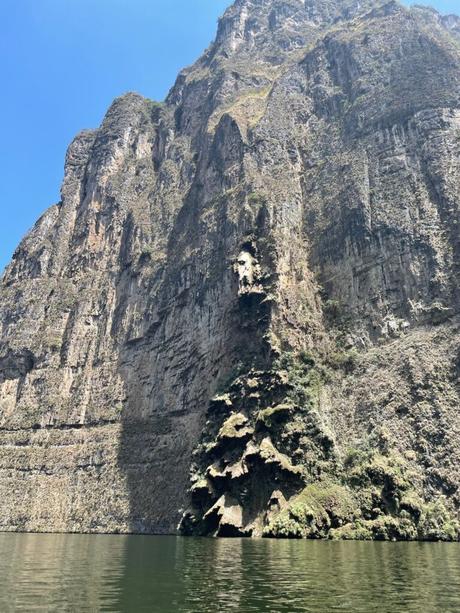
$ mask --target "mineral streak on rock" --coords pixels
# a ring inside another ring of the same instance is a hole
[[[459,538],[460,434],[460,211],[460,19],[420,7],[406,8],[392,0],[236,0],[220,21],[216,40],[195,64],[181,72],[164,104],[130,93],[114,101],[99,129],[80,133],[69,147],[60,202],[48,210],[20,244],[2,278],[0,293],[0,531],[38,531],[172,533],[259,536],[455,540]]]

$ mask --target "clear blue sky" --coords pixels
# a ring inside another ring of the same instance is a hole
[[[1,135],[0,168],[0,272],[7,263],[20,239],[47,207],[58,201],[66,147],[79,130],[98,126],[113,98],[127,91],[136,91],[150,98],[163,99],[180,69],[194,61],[214,37],[217,19],[232,0],[0,0],[0,80],[3,92],[0,98]],[[458,0],[434,0],[430,3],[441,11],[459,12]]]

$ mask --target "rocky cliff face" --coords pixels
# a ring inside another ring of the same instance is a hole
[[[216,40],[195,65],[182,72],[165,102],[158,104],[131,93],[115,100],[99,130],[80,133],[68,149],[61,201],[46,212],[18,248],[3,277],[0,292],[0,530],[115,532],[181,532],[198,534],[353,538],[458,539],[460,494],[460,352],[459,348],[460,216],[460,19],[380,0],[237,0],[221,19]]]

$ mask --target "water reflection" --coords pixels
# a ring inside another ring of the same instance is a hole
[[[187,544],[189,562],[185,564],[183,571],[185,586],[181,611],[191,611],[298,612],[326,613],[336,611],[379,613],[399,611],[410,612],[460,611],[460,548],[456,545],[367,543],[339,543],[319,542],[220,540],[208,542],[192,541]]]
[[[431,613],[460,612],[460,548],[459,544],[347,543],[225,539],[218,540],[153,537],[37,535],[7,535],[0,535],[0,609],[1,613],[38,611],[81,612],[86,611],[184,613],[251,612],[290,613],[330,613],[336,611],[352,613],[391,613],[395,611]]]
[[[39,611],[87,611],[116,610],[120,584],[124,571],[123,559],[126,548],[126,537],[118,538],[99,536],[34,535],[1,534],[0,539],[0,612],[5,613],[20,611],[28,612]]]

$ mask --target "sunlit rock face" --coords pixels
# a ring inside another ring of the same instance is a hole
[[[459,18],[379,0],[237,0],[220,21],[216,40],[194,65],[182,71],[164,104],[130,93],[114,101],[99,129],[80,133],[68,149],[60,202],[48,210],[22,242],[2,278],[0,293],[0,530],[184,533],[222,535],[403,539],[458,539],[460,399],[459,301],[460,261],[460,81]]]

